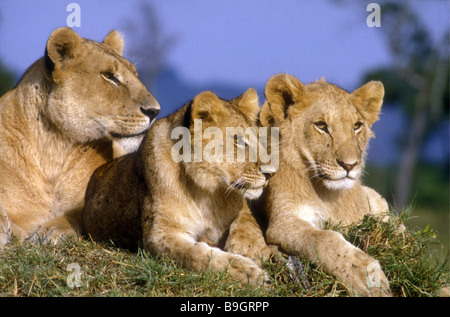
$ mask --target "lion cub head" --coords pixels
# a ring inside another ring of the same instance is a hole
[[[101,44],[96,42],[82,38],[69,28],[59,28],[50,35],[46,47],[45,62],[51,85],[49,99],[43,111],[57,129],[65,136],[74,142],[83,143],[103,138],[107,138],[115,140],[141,135],[149,128],[151,123],[159,112],[159,104],[147,90],[139,79],[135,68],[131,63],[121,56],[123,49],[123,40],[117,31],[110,32]]]
[[[212,92],[206,91],[196,96],[190,105],[190,118],[188,123],[190,136],[190,147],[191,153],[185,157],[184,162],[187,174],[201,187],[210,191],[224,190],[228,193],[237,192],[252,200],[260,196],[267,182],[265,176],[260,169],[260,163],[255,153],[258,146],[258,130],[256,123],[259,111],[258,102],[258,97],[254,89],[249,89],[242,95],[229,101],[221,99]]]
[[[373,81],[368,83],[351,93],[323,80],[304,85],[295,77],[285,74],[281,74],[270,78],[266,86],[265,93],[267,100],[262,109],[260,119],[262,124],[280,127],[280,151],[284,159],[294,165],[304,169],[305,163],[311,182],[323,184],[327,189],[334,190],[347,189],[352,187],[358,179],[363,168],[366,149],[369,140],[373,135],[370,128],[377,119],[381,107],[384,94],[384,88],[381,82]]]

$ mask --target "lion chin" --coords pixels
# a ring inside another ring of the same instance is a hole
[[[334,180],[325,180],[324,183],[325,187],[331,190],[337,191],[340,190],[344,190],[351,189],[355,184],[356,180],[348,177],[343,177],[345,178]]]
[[[243,194],[246,199],[253,200],[257,199],[262,195],[263,191],[263,187],[258,187],[260,188],[255,188],[244,190],[244,192]]]

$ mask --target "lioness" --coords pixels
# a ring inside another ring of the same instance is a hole
[[[96,168],[112,159],[112,139],[121,152],[130,151],[139,143],[139,136],[146,132],[159,110],[159,105],[139,80],[134,66],[121,56],[123,48],[123,38],[115,31],[109,32],[102,44],[82,38],[69,28],[58,28],[50,35],[46,47],[45,56],[38,60],[28,69],[14,89],[6,93],[0,100],[0,245],[6,244],[13,234],[23,239],[37,231],[51,240],[57,240],[61,235],[73,233],[79,228],[86,187],[91,175]],[[128,137],[134,141],[127,142]]]
[[[265,89],[266,101],[261,109],[260,120],[262,125],[279,127],[280,140],[279,155],[279,169],[271,178],[262,199],[268,222],[266,237],[268,243],[278,245],[287,253],[305,257],[349,286],[354,295],[373,296],[390,295],[389,284],[378,262],[345,240],[342,235],[334,231],[321,229],[322,222],[329,219],[346,225],[362,218],[364,214],[383,214],[388,212],[388,206],[385,200],[372,189],[361,185],[359,179],[364,163],[366,148],[369,140],[373,135],[370,128],[378,118],[384,94],[383,83],[372,81],[350,93],[323,80],[304,85],[295,77],[285,74],[280,74],[269,79]]]
[[[192,101],[170,116],[156,121],[147,134],[137,152],[120,158],[99,168],[93,175],[87,189],[83,218],[84,233],[99,241],[112,241],[119,246],[134,248],[140,244],[151,253],[166,255],[188,269],[203,271],[209,268],[215,271],[228,269],[233,279],[254,286],[268,281],[267,275],[251,259],[225,251],[215,246],[223,246],[232,222],[237,216],[244,217],[250,213],[245,198],[253,199],[259,197],[266,183],[266,176],[261,173],[259,163],[249,161],[247,147],[255,146],[243,134],[227,135],[227,127],[254,127],[259,111],[256,90],[250,89],[242,95],[230,101],[221,100],[214,93],[206,91],[196,96]],[[230,143],[236,159],[238,149],[246,151],[246,161],[235,160],[227,161],[225,146]],[[251,243],[263,252],[270,252],[259,229]],[[188,135],[188,147],[180,148],[176,145],[181,126]],[[212,137],[220,147],[208,152]],[[224,139],[210,133],[218,130],[224,134]],[[179,160],[180,149],[184,158],[187,153],[187,159]],[[203,157],[197,158],[198,150],[203,151]],[[196,124],[201,119],[201,130]],[[211,159],[206,151],[216,158]],[[198,141],[203,134],[202,142]]]

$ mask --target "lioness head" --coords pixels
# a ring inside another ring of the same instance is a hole
[[[101,43],[96,42],[82,38],[69,28],[59,28],[50,35],[46,48],[45,62],[51,82],[49,100],[43,112],[57,129],[74,142],[86,142],[103,138],[117,139],[137,136],[144,133],[159,112],[159,104],[147,90],[139,79],[135,68],[131,63],[121,56],[123,49],[123,40],[117,31],[111,31]]]
[[[193,154],[191,162],[184,163],[188,173],[199,186],[210,191],[224,190],[228,193],[236,191],[242,193],[246,198],[253,199],[259,197],[267,182],[265,176],[260,170],[258,159],[254,154],[258,145],[257,128],[256,123],[259,110],[258,103],[258,97],[254,89],[249,89],[242,95],[229,101],[221,99],[211,92],[207,91],[196,96],[191,104],[189,127]]]
[[[280,135],[281,141],[280,150],[282,157],[292,163],[303,162],[312,181],[322,183],[328,189],[335,190],[351,188],[359,178],[363,167],[366,148],[369,140],[373,135],[370,128],[377,119],[381,107],[384,94],[384,88],[381,82],[371,81],[353,92],[349,93],[338,87],[323,80],[304,85],[295,77],[285,74],[281,74],[273,77],[267,82],[265,92],[267,100],[261,111],[260,120],[263,125],[271,125],[280,127]]]

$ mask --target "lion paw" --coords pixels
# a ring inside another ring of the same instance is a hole
[[[261,269],[256,263],[249,259],[239,256],[235,256],[228,267],[228,271],[233,279],[237,280],[246,285],[249,285],[254,288],[262,287],[265,291],[271,288],[271,281],[269,276],[267,272]]]
[[[76,232],[71,228],[66,228],[59,226],[46,226],[42,226],[28,237],[26,240],[32,242],[36,243],[41,242],[47,242],[55,244],[71,236],[75,236]]]
[[[346,271],[350,274],[345,274],[345,278],[340,279],[349,286],[353,296],[378,297],[389,297],[391,294],[388,281],[378,262],[362,251],[358,249],[352,258],[352,255],[347,263],[347,267],[342,272]]]
[[[373,260],[366,268],[367,274],[366,284],[369,292],[368,293],[369,296],[378,297],[387,297],[391,296],[391,294],[388,281],[378,262]]]
[[[227,245],[225,249],[229,252],[240,255],[253,260],[260,264],[261,261],[266,261],[275,253],[273,249],[264,243],[258,243],[258,241],[253,242],[249,241],[244,242],[242,241],[236,241]]]

